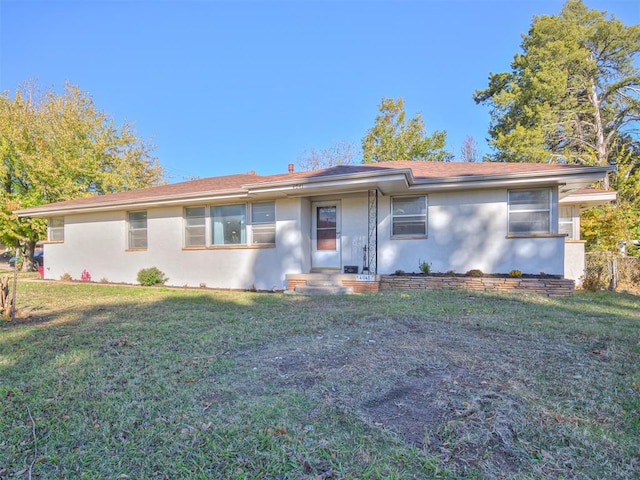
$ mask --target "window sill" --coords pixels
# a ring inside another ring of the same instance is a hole
[[[147,251],[147,248],[129,248],[125,249],[125,252],[134,252]]]
[[[192,251],[215,250],[240,250],[263,249],[273,249],[277,246],[273,245],[217,245],[215,246],[186,247],[181,248],[184,251]]]
[[[506,239],[530,238],[565,238],[566,236],[565,234],[549,233],[523,233],[521,234],[507,234]]]
[[[391,240],[423,240],[428,238],[428,236],[426,235],[409,235],[399,236],[395,235],[397,236],[391,236]]]
[[[64,242],[64,240],[45,240],[47,241],[42,241],[42,244],[63,244]]]

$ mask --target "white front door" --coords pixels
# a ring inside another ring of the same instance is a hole
[[[340,201],[334,201],[332,202],[316,202],[312,204],[312,268],[335,268],[339,270],[341,266],[341,228]]]

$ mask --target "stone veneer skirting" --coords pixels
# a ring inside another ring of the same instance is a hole
[[[480,291],[503,292],[525,292],[543,294],[551,296],[567,296],[573,294],[575,287],[575,281],[567,279],[541,278],[506,278],[484,277],[430,276],[390,275],[381,275],[380,280],[379,290],[416,290],[457,288]]]

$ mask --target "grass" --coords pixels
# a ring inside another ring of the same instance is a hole
[[[18,296],[19,319],[0,324],[0,477],[77,478],[311,479],[512,478],[637,478],[640,474],[640,320],[638,296],[610,293],[583,293],[560,299],[537,296],[502,296],[448,292],[391,293],[337,297],[305,297],[258,293],[133,287],[20,280]]]

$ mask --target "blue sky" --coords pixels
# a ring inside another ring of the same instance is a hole
[[[535,15],[558,14],[564,2],[555,0],[425,1],[152,1],[148,0],[76,1],[0,0],[0,90],[14,92],[20,83],[35,77],[40,86],[60,90],[67,80],[89,93],[98,107],[119,122],[134,122],[137,134],[157,146],[155,152],[170,181],[251,171],[263,174],[286,172],[288,163],[296,163],[310,148],[323,149],[342,141],[357,144],[373,125],[382,97],[404,98],[408,117],[421,112],[428,131],[447,130],[449,150],[458,155],[465,136],[474,136],[482,152],[488,151],[485,139],[489,121],[487,109],[472,102],[473,91],[486,87],[489,72],[506,71]],[[628,25],[640,23],[640,3],[635,0],[586,0],[588,7],[607,11]]]

